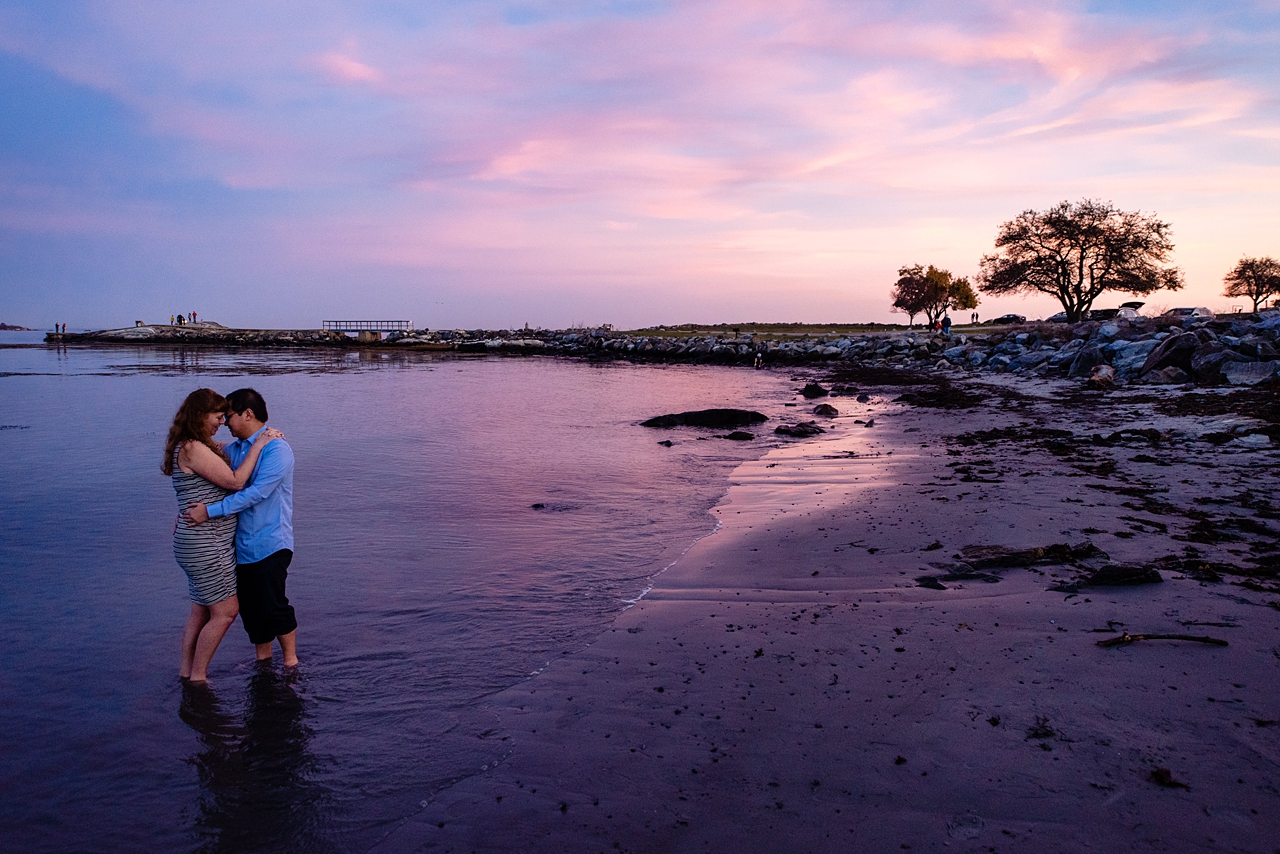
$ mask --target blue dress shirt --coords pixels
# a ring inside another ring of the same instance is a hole
[[[243,489],[207,507],[211,519],[239,513],[236,541],[237,563],[242,564],[257,562],[282,549],[293,549],[294,543],[292,523],[294,454],[284,439],[275,439],[263,449],[251,477]],[[231,442],[225,449],[234,470],[244,459],[261,430],[249,438]]]

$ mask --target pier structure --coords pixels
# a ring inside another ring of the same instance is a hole
[[[344,333],[357,332],[357,340],[361,342],[380,341],[383,333],[394,332],[412,332],[414,328],[412,321],[404,320],[325,320],[322,327],[324,331]]]

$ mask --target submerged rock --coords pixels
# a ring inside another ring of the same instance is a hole
[[[825,417],[836,417],[840,414],[837,408],[829,404],[820,404],[814,408],[814,414]]]
[[[807,383],[801,391],[802,396],[810,399],[829,395],[829,391],[818,383]]]
[[[824,428],[820,427],[814,422],[802,422],[792,425],[781,425],[774,429],[777,434],[801,438],[815,435],[826,432]]]
[[[679,426],[692,426],[714,428],[730,428],[750,425],[768,420],[767,416],[755,411],[729,408],[717,408],[657,416],[642,422],[641,426],[653,428],[671,428]]]

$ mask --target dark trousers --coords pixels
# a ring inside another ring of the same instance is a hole
[[[257,562],[238,565],[236,570],[237,590],[241,620],[252,644],[268,643],[277,637],[294,631],[297,626],[294,610],[287,599],[285,588],[287,573],[293,554],[291,550],[282,549]]]

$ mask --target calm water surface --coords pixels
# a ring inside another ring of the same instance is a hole
[[[709,513],[739,461],[762,454],[770,432],[750,444],[709,438],[711,431],[652,432],[636,423],[654,414],[715,406],[754,407],[777,419],[795,386],[788,377],[749,369],[604,365],[549,359],[460,358],[415,354],[13,347],[39,335],[0,333],[0,616],[0,722],[7,746],[0,756],[0,838],[14,851],[364,851],[439,789],[500,759],[506,752],[482,701],[591,641],[660,571],[715,525]],[[215,657],[208,689],[184,689],[175,676],[178,638],[187,610],[185,581],[170,552],[175,493],[159,469],[167,426],[185,394],[202,385],[226,392],[247,384],[260,390],[295,451],[296,551],[289,591],[298,613],[301,671],[292,676],[253,666],[252,648],[237,622]]]

